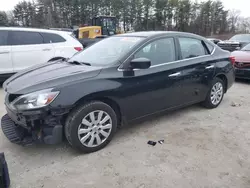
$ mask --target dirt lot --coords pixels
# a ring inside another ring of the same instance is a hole
[[[11,144],[0,131],[0,151],[5,152],[9,167],[12,183],[12,187],[31,188],[41,187],[52,188],[60,187],[89,188],[101,187],[114,188],[122,187],[131,188],[157,188],[169,187],[178,188],[229,188],[250,188],[250,84],[245,82],[237,82],[226,95],[223,102],[220,107],[214,110],[208,110],[204,109],[198,105],[158,117],[151,118],[151,120],[126,127],[119,131],[109,146],[98,152],[86,155],[78,153],[69,147],[66,143],[58,146],[43,146],[21,147]],[[148,139],[156,140],[165,139],[165,144],[158,144],[154,147],[147,145]],[[2,116],[5,112],[3,102],[3,92],[1,88],[0,93],[0,115]]]

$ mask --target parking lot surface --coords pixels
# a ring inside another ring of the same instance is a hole
[[[24,147],[18,146],[10,143],[0,130],[0,152],[5,152],[9,168],[12,183],[12,187],[31,188],[43,187],[54,188],[58,187],[91,188],[119,188],[153,188],[173,187],[176,188],[228,188],[250,188],[250,86],[249,82],[237,82],[229,91],[225,96],[224,100],[220,106],[216,109],[210,110],[205,109],[197,105],[163,115],[149,118],[145,121],[126,126],[119,130],[111,143],[104,149],[95,153],[87,154],[81,154],[70,148],[67,143],[54,146],[45,145]],[[0,116],[4,115],[5,111],[3,103],[3,90],[0,88]],[[153,140],[157,141],[163,139],[166,141],[162,144],[158,143],[155,147],[147,145],[147,140]]]

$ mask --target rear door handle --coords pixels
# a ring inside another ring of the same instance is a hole
[[[43,51],[51,51],[51,49],[43,49]]]
[[[176,77],[181,75],[181,72],[179,72],[169,75],[169,77]]]
[[[211,69],[215,67],[214,65],[210,65],[210,66],[205,67],[205,69]]]
[[[7,51],[3,51],[1,52],[0,50],[0,54],[9,54],[11,52]]]

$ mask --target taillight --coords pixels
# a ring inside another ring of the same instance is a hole
[[[75,50],[78,51],[78,52],[83,50],[83,48],[81,47],[74,47]]]
[[[236,59],[235,61],[235,57],[231,56],[230,59],[231,62],[234,66]]]

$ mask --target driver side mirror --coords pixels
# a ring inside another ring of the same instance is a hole
[[[146,58],[135,58],[137,59],[133,59],[130,63],[130,67],[133,69],[146,69],[150,68],[151,64],[151,60],[150,60]]]

